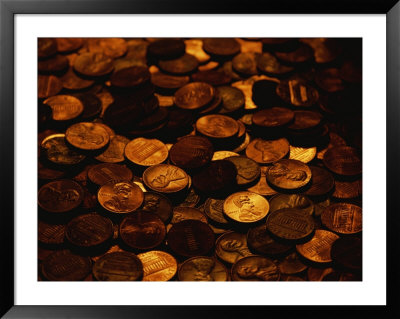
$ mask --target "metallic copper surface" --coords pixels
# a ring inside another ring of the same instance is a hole
[[[81,38],[56,38],[55,41],[56,39],[57,48],[58,52],[69,52],[74,51],[80,48],[83,44],[83,39]]]
[[[261,110],[253,114],[252,121],[255,124],[262,127],[272,128],[273,127],[279,127],[285,125],[289,123],[293,120],[294,116],[294,112],[288,108],[278,107],[271,107],[273,108],[265,109]]]
[[[106,55],[100,52],[89,52],[80,54],[75,60],[73,68],[79,73],[85,75],[83,76],[98,77],[103,76],[107,74],[111,73],[114,67],[112,63],[112,59]]]
[[[235,156],[226,158],[226,160],[231,161],[235,166],[237,170],[237,178],[236,178],[238,186],[243,187],[247,186],[252,183],[260,177],[261,171],[260,166],[254,161],[244,156]]]
[[[224,114],[232,114],[243,108],[245,104],[245,97],[243,93],[240,89],[234,87],[228,86],[218,86],[216,89],[222,100],[222,105],[220,111],[219,109],[219,113]]]
[[[236,39],[230,38],[208,38],[202,40],[203,42],[203,48],[207,53],[211,55],[224,56],[231,56],[239,52],[240,50],[240,45],[237,41]]]
[[[262,224],[262,225],[255,227],[249,229],[247,233],[247,244],[251,251],[257,254],[271,256],[277,256],[282,255],[288,252],[293,246],[288,244],[279,242],[272,238],[269,232],[266,224]]]
[[[279,188],[283,189],[287,189],[291,190],[296,189],[303,187],[309,183],[311,179],[312,174],[310,168],[305,164],[299,161],[290,159],[283,159],[273,164],[274,165],[267,171],[267,179],[270,184]]]
[[[335,264],[340,266],[345,269],[352,271],[360,271],[362,267],[362,242],[360,238],[354,237],[343,237],[338,239],[332,244],[331,253],[331,257]]]
[[[110,78],[111,85],[116,87],[123,88],[129,88],[138,86],[150,80],[150,73],[147,67],[137,66],[133,66],[128,68],[124,68],[113,73]]]
[[[300,259],[297,253],[293,252],[287,256],[280,262],[278,266],[281,274],[290,275],[297,274],[302,272],[308,268]]]
[[[211,138],[228,138],[233,136],[237,134],[239,129],[239,125],[238,125],[237,121],[230,117],[224,115],[214,114],[212,115],[207,115],[202,117],[197,120],[196,125],[196,129],[199,133]]]
[[[64,240],[65,232],[65,225],[61,224],[49,224],[43,221],[39,220],[38,225],[38,238],[39,242],[49,245],[59,245],[63,244]]]
[[[84,108],[82,102],[78,98],[68,95],[57,95],[50,97],[43,102],[48,105],[52,108],[53,114],[53,120],[58,121],[66,121],[74,119],[78,117],[82,113]]]
[[[361,179],[354,181],[350,182],[340,181],[336,181],[334,182],[335,188],[333,194],[332,192],[332,197],[340,199],[350,199],[358,197],[362,195],[362,180]]]
[[[357,150],[354,148],[346,146],[342,146],[338,147],[334,147],[327,150],[323,157],[323,162],[326,167],[334,173],[341,175],[351,176],[360,174],[362,170],[362,165],[360,156]]]
[[[329,263],[332,261],[330,253],[331,253],[331,249],[333,242],[340,237],[330,231],[322,230],[316,230],[314,235],[311,240],[303,244],[296,245],[296,249],[298,253],[308,260],[318,263]]]
[[[124,55],[127,51],[128,47],[125,39],[117,38],[92,38],[87,40],[87,44],[89,52],[100,52],[111,58],[116,58]]]
[[[178,265],[176,260],[173,256],[168,253],[161,251],[152,250],[144,253],[138,254],[138,258],[140,259],[143,265],[143,281],[168,281],[174,278],[177,272]]]
[[[98,164],[93,166],[88,170],[87,174],[90,181],[98,186],[102,186],[109,183],[116,183],[125,181],[128,182],[132,180],[133,176],[132,172],[130,169],[123,165],[108,163]]]
[[[211,102],[213,98],[215,93],[215,89],[210,85],[204,82],[193,82],[188,84],[187,84],[176,91],[174,97],[175,104],[179,107],[185,109],[194,110],[199,109],[206,106],[207,104]]]
[[[321,216],[321,220],[324,225],[329,229],[337,233],[344,234],[354,234],[358,233],[362,231],[362,210],[359,206],[348,203],[337,203],[329,206],[325,209]]]
[[[307,214],[311,216],[314,212],[314,205],[312,201],[306,196],[299,194],[278,194],[269,199],[270,207],[270,213],[284,208],[294,208],[302,211]]]
[[[66,131],[66,140],[72,145],[77,148],[85,150],[97,150],[102,148],[106,146],[109,142],[109,136],[106,130],[101,126],[96,123],[84,122],[80,122],[69,127]]]
[[[249,249],[247,244],[246,235],[238,232],[231,231],[226,233],[225,233],[218,238],[215,244],[215,255],[223,261],[229,264],[233,264],[240,259],[249,256],[253,255]]]
[[[166,224],[171,220],[172,216],[172,211],[173,207],[171,201],[167,197],[155,192],[144,192],[144,198],[142,206],[139,208],[144,211],[157,214],[160,219]]]
[[[208,223],[208,221],[206,217],[199,209],[193,207],[189,207],[179,206],[173,208],[173,214],[170,224],[175,224],[184,220],[188,220],[189,219],[194,220],[198,220],[204,223]]]
[[[292,159],[300,161],[304,163],[308,163],[312,161],[316,156],[317,152],[317,148],[315,147],[307,148],[295,146],[290,145],[289,158],[290,159]]]
[[[224,200],[218,199],[209,198],[205,201],[204,206],[204,211],[208,218],[213,222],[222,227],[228,227],[229,223],[225,217],[224,218],[223,209]]]
[[[312,196],[319,196],[324,195],[328,193],[332,190],[335,185],[335,182],[333,177],[331,173],[325,169],[317,166],[310,166],[312,176],[310,188],[305,191],[304,194]]]
[[[110,141],[108,146],[104,152],[99,155],[95,157],[95,159],[102,162],[111,163],[120,163],[124,161],[125,160],[124,153],[125,148],[128,143],[129,143],[129,139],[121,135],[113,135],[109,133],[110,137]]]
[[[72,149],[66,145],[65,140],[65,134],[52,134],[47,137],[42,141],[41,146],[45,151],[46,159],[55,164],[64,165],[74,165],[79,163],[83,161],[86,157],[86,156]]]
[[[166,74],[160,73],[162,72],[159,72],[151,74],[151,82],[156,86],[163,89],[178,89],[183,86],[187,84],[190,80],[189,76],[177,76]]]
[[[195,71],[198,67],[199,63],[195,56],[187,53],[176,59],[170,60],[163,60],[159,62],[159,66],[161,70],[168,73],[178,75],[183,75],[188,74]]]
[[[252,140],[249,144],[246,149],[246,156],[261,164],[268,164],[273,163],[283,158],[288,154],[289,150],[289,143],[286,138],[282,138],[275,140],[266,140],[259,138],[257,138]]]
[[[269,196],[277,194],[277,191],[272,188],[271,187],[268,183],[266,178],[267,172],[268,171],[270,167],[266,166],[261,166],[261,171],[260,178],[257,184],[247,189],[248,191],[256,193],[260,195],[267,196]]]
[[[178,167],[173,165],[163,164],[157,164],[159,165],[152,166],[146,169],[143,174],[143,181],[146,186],[152,190],[157,192],[166,193],[175,193],[180,191],[186,188],[189,182],[189,178],[185,171]]]
[[[278,85],[276,89],[276,93],[281,97],[283,101],[296,107],[310,107],[316,103],[319,97],[318,91],[313,87],[304,81],[296,79],[282,81]]]
[[[279,269],[275,263],[270,259],[260,256],[250,256],[241,259],[236,262],[232,267],[231,274],[232,272],[232,281],[278,281],[280,277]]]
[[[168,150],[165,144],[159,140],[155,139],[148,139],[140,137],[131,141],[126,145],[125,150],[125,156],[127,159],[135,164],[143,166],[151,166],[163,163],[168,157]]]
[[[228,151],[217,151],[213,153],[212,161],[225,159],[229,157],[235,156],[239,156],[239,154],[234,152]]]
[[[52,75],[46,76],[48,75],[38,75],[38,98],[49,98],[49,97],[57,95],[61,90],[63,88],[63,84],[58,77]]]
[[[181,281],[228,281],[229,275],[228,271],[224,265],[220,262],[214,258],[210,257],[202,256],[194,257],[187,260],[180,265],[178,272],[178,279]]]

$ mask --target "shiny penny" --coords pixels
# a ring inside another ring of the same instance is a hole
[[[250,142],[246,149],[246,156],[261,164],[269,164],[277,161],[281,159],[287,155],[289,151],[289,143],[286,138],[282,138],[275,140],[266,140],[257,138]]]
[[[218,238],[215,244],[215,252],[218,257],[223,261],[230,264],[233,264],[240,259],[249,256],[253,255],[249,249],[247,245],[246,235],[238,232],[231,231],[223,234]]]
[[[148,139],[140,137],[131,141],[126,145],[125,150],[125,157],[130,161],[135,164],[143,166],[151,166],[155,165],[160,164],[165,161],[168,157],[168,150],[165,144],[159,140],[155,139]]]
[[[130,169],[123,165],[108,163],[104,163],[95,165],[88,170],[88,177],[90,181],[98,186],[102,186],[109,183],[116,183],[125,181],[128,182],[132,180],[133,176],[132,172]]]
[[[152,190],[157,192],[166,193],[175,193],[180,191],[186,188],[189,182],[189,178],[185,171],[178,167],[173,165],[163,164],[157,164],[159,165],[152,166],[146,169],[143,174],[143,181],[146,186]]]
[[[331,255],[331,250],[332,244],[340,237],[335,234],[329,231],[323,230],[316,230],[314,236],[307,243],[301,244],[296,245],[296,249],[298,253],[308,260],[318,263],[328,263],[332,262]]]
[[[279,269],[275,263],[270,259],[265,257],[259,256],[249,256],[239,260],[233,265],[231,270],[232,276],[232,281],[278,281],[280,277]]]
[[[292,159],[300,161],[304,163],[308,163],[312,161],[316,156],[317,154],[317,148],[315,147],[307,148],[294,146],[290,145],[289,154],[289,159]]]
[[[153,250],[149,251],[137,255],[143,265],[143,273],[144,273],[142,281],[168,281],[174,278],[177,272],[178,265],[176,259],[171,255],[162,251]]]
[[[325,209],[321,216],[321,220],[324,225],[330,230],[340,234],[355,234],[361,232],[362,228],[362,210],[359,206],[348,203],[337,203],[329,206]]]
[[[291,190],[300,188],[306,185],[310,182],[312,174],[310,168],[305,164],[299,161],[290,159],[283,159],[273,164],[273,166],[268,170],[267,177],[268,182],[274,186],[278,187],[278,188]]]
[[[261,220],[266,217],[269,211],[269,203],[267,199],[260,195],[246,191],[235,193],[226,198],[224,203],[223,210],[226,216],[233,220],[237,222],[244,223],[250,223],[257,222]]]
[[[52,111],[53,120],[58,121],[66,121],[74,119],[78,117],[83,112],[84,108],[83,104],[78,98],[68,95],[57,95],[50,97],[43,102],[51,107]]]
[[[196,124],[196,128],[198,132],[202,134],[211,138],[228,138],[233,136],[237,134],[239,129],[239,125],[238,125],[237,121],[230,117],[216,114],[208,115],[202,117],[197,120]]]
[[[228,281],[229,277],[229,274],[225,266],[220,262],[214,258],[210,257],[202,256],[194,257],[187,260],[180,265],[178,272],[178,277],[179,281]]]
[[[134,211],[141,206],[144,197],[143,192],[140,187],[133,183],[127,182],[120,182],[116,183],[112,183],[104,185],[99,189],[98,194],[98,200],[101,206],[105,209],[110,212],[123,214],[130,213]]]
[[[101,126],[96,123],[85,122],[81,122],[71,125],[66,131],[66,140],[72,145],[77,148],[84,150],[97,150],[102,148],[106,146],[109,142],[109,135],[105,129]]]
[[[213,153],[212,161],[225,159],[229,157],[235,156],[239,156],[239,154],[231,151],[217,151]]]
[[[207,104],[211,102],[214,97],[215,91],[213,87],[207,83],[203,82],[193,82],[188,84],[187,84],[176,91],[174,95],[174,100],[176,105],[180,108],[194,110],[199,109],[206,106]]]

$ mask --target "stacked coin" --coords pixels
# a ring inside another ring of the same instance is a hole
[[[361,44],[360,39],[298,38],[40,38],[38,42],[38,246],[39,280],[56,281],[345,281],[362,281],[362,103]]]

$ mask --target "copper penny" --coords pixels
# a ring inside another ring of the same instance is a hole
[[[190,80],[189,76],[177,76],[164,74],[160,72],[156,72],[158,73],[151,74],[151,82],[156,86],[163,89],[178,89],[183,86],[187,84]]]
[[[349,176],[361,174],[362,168],[361,158],[357,150],[354,148],[346,146],[340,146],[336,147],[333,147],[327,150],[323,158],[323,162],[326,167],[334,173],[340,175],[344,175]]]
[[[276,89],[276,93],[287,103],[297,107],[310,107],[318,101],[319,97],[318,91],[313,87],[306,83],[305,81],[296,79],[290,79],[292,80],[281,81],[278,85]]]
[[[83,104],[78,98],[68,95],[57,95],[50,97],[43,102],[48,105],[52,108],[53,120],[58,121],[66,121],[74,119],[78,117],[83,112],[84,108]]]
[[[166,224],[171,220],[173,211],[173,207],[171,201],[167,197],[155,192],[144,192],[144,200],[142,205],[140,209],[143,211],[153,213],[157,215]]]
[[[202,134],[211,138],[228,138],[233,136],[237,134],[239,129],[239,125],[238,125],[237,121],[230,117],[224,115],[216,114],[207,115],[202,117],[197,120],[196,124],[196,128],[198,132]]]
[[[66,131],[66,140],[73,146],[79,149],[86,150],[97,150],[102,148],[106,146],[109,142],[109,135],[105,129],[101,126],[96,123],[85,122],[81,122],[71,125]]]
[[[358,197],[362,195],[362,180],[360,179],[355,181],[350,182],[340,181],[335,181],[335,188],[332,197],[342,199],[349,199]]]
[[[251,251],[253,251],[258,254],[272,256],[278,256],[287,253],[293,246],[288,244],[279,242],[272,238],[267,228],[267,224],[265,224],[249,229],[247,233],[247,244]]]
[[[289,159],[292,159],[300,161],[304,163],[308,163],[312,161],[316,156],[317,152],[317,148],[315,147],[307,148],[294,146],[290,145],[289,155]]]
[[[253,114],[252,121],[254,124],[263,127],[270,128],[279,127],[285,125],[289,123],[293,120],[294,116],[294,112],[288,108],[280,107],[272,107],[272,108],[261,110]]]
[[[89,52],[78,55],[74,63],[74,68],[77,72],[86,76],[96,77],[103,76],[107,74],[111,73],[114,67],[111,58],[104,54],[99,52],[98,53]]]
[[[143,267],[142,263],[138,257],[134,254],[129,252],[122,251],[118,251],[105,254],[94,263],[92,272],[97,281],[137,281],[142,279],[143,275]]]
[[[73,70],[74,69],[69,69],[68,72],[63,75],[60,79],[64,88],[70,90],[82,90],[88,88],[94,84],[93,80],[84,79],[78,76]]]
[[[108,163],[104,163],[95,165],[88,170],[88,177],[91,182],[99,186],[102,186],[109,183],[116,183],[125,181],[128,182],[132,180],[133,176],[132,172],[130,169],[123,165]]]
[[[148,139],[140,137],[131,141],[126,145],[124,153],[127,159],[135,164],[143,166],[151,166],[163,163],[168,157],[168,149],[164,143],[156,139]]]
[[[301,210],[296,209],[292,208],[284,208],[270,213],[267,218],[266,223],[268,230],[274,235],[282,239],[296,241],[305,239],[313,233],[315,227],[313,218],[308,214]]]
[[[39,242],[48,245],[60,245],[64,243],[65,229],[65,225],[59,224],[49,224],[43,221],[39,220],[38,223],[38,238]]]
[[[324,195],[330,192],[334,186],[335,181],[331,173],[328,171],[324,169],[317,166],[310,166],[311,172],[312,173],[311,184],[310,188],[305,191],[304,194],[312,196],[319,196]]]
[[[331,249],[333,242],[337,240],[339,236],[329,231],[323,230],[316,230],[314,235],[308,242],[301,244],[296,245],[296,249],[298,253],[308,260],[318,263],[328,263],[332,262],[331,255]]]
[[[312,216],[314,209],[314,205],[312,201],[307,197],[303,195],[299,194],[277,194],[270,199],[270,212],[273,212],[283,208],[294,208],[300,210],[309,215]]]
[[[233,58],[232,62],[232,66],[235,70],[237,72],[246,76],[249,76],[254,75],[258,73],[257,66],[257,60],[260,55],[259,53],[249,52],[243,52],[238,54]]]
[[[213,146],[209,140],[205,137],[197,136],[187,136],[180,139],[174,144],[170,150],[169,155],[172,164],[173,164],[184,169],[192,169],[201,167],[205,165],[211,161],[213,154]]]
[[[157,39],[149,44],[147,48],[147,53],[149,57],[156,59],[173,59],[183,55],[185,52],[185,45],[184,41],[180,39],[168,38],[164,38],[160,39]]]
[[[313,59],[313,51],[310,46],[309,46],[305,44],[300,44],[298,48],[297,47],[294,51],[286,52],[275,52],[276,57],[281,61],[284,63],[294,64],[307,62]]]
[[[86,157],[85,155],[81,154],[67,146],[65,142],[65,134],[52,134],[47,137],[42,141],[41,146],[45,151],[46,159],[53,163],[61,165],[74,165],[79,163],[83,161]]]
[[[228,227],[229,223],[229,222],[225,217],[223,213],[223,208],[224,200],[218,199],[208,198],[204,204],[204,211],[208,218],[219,226],[224,227]]]
[[[111,239],[113,235],[113,225],[111,220],[98,214],[93,213],[89,214],[85,214],[74,218],[68,223],[66,227],[65,234],[67,240],[74,245],[78,247],[91,247],[100,245]]]
[[[129,142],[129,139],[121,135],[112,135],[109,131],[110,140],[109,144],[105,151],[99,155],[95,157],[95,159],[102,162],[111,163],[119,163],[124,161],[125,159],[124,155],[125,147]]]
[[[275,140],[266,140],[257,138],[250,142],[246,149],[246,156],[261,164],[269,164],[277,161],[281,159],[287,155],[289,151],[289,143],[286,138],[282,138]]]
[[[205,255],[214,247],[215,236],[211,228],[207,224],[197,220],[184,220],[173,225],[169,231],[167,237],[168,246],[176,253],[181,256],[190,257]]]
[[[117,38],[92,38],[87,41],[89,52],[102,53],[109,57],[114,58],[120,57],[124,55],[127,51],[128,47],[125,39]]]
[[[205,39],[202,39],[203,43],[203,48],[208,54],[225,57],[226,56],[232,56],[239,52],[240,50],[240,45],[238,41],[236,39],[232,38],[209,38]]]
[[[257,222],[261,220],[266,217],[269,211],[269,203],[267,199],[260,195],[246,191],[235,193],[226,198],[223,206],[223,210],[226,216],[233,220],[237,222],[244,223],[250,223]]]
[[[47,280],[54,281],[80,281],[84,279],[90,272],[92,267],[90,258],[73,254],[68,250],[58,250],[49,255],[41,264],[41,271],[43,275]]]
[[[310,182],[312,174],[310,168],[305,164],[299,161],[290,159],[283,159],[274,163],[272,167],[268,170],[267,177],[268,182],[274,186],[278,187],[278,188],[291,190],[300,188],[306,185]]]
[[[249,256],[239,260],[233,265],[231,270],[232,276],[232,281],[278,281],[280,277],[279,269],[275,263],[270,259],[265,257],[259,256]]]
[[[344,89],[345,87],[343,82],[340,76],[340,70],[336,68],[327,68],[329,69],[324,69],[318,72],[317,73],[315,79],[315,83],[321,88],[325,91],[329,92],[330,93],[340,91]]]
[[[173,165],[163,164],[157,164],[159,165],[152,166],[146,169],[143,174],[143,181],[146,186],[152,190],[157,192],[166,193],[175,193],[181,191],[187,187],[189,182],[189,178],[185,171],[178,167]]]
[[[362,228],[362,211],[361,207],[348,203],[337,203],[329,206],[325,209],[321,216],[321,221],[328,229],[337,233],[344,234],[355,234],[361,232]]]
[[[223,261],[229,264],[233,264],[242,258],[253,255],[249,249],[247,244],[246,235],[244,234],[232,231],[230,231],[221,235],[217,240],[215,244],[215,252],[218,257]]]
[[[83,44],[83,39],[79,38],[56,38],[57,48],[58,52],[62,52],[62,53],[75,51],[79,49]]]
[[[238,88],[229,86],[220,86],[216,88],[217,93],[221,96],[222,100],[222,105],[220,111],[219,109],[219,113],[224,114],[228,114],[233,113],[243,108],[245,104],[245,96],[242,91]]]
[[[317,126],[321,123],[322,117],[320,113],[313,111],[307,111],[303,110],[301,111],[294,111],[294,119],[293,123],[288,126],[289,129],[294,130],[304,130],[313,128]]]
[[[142,250],[146,250],[154,248],[160,245],[164,240],[166,233],[165,223],[155,214],[138,210],[133,214],[126,216],[121,222],[119,229],[119,233],[121,238],[125,244],[132,248]]]
[[[119,213],[123,214],[130,213],[134,211],[141,206],[144,197],[143,192],[140,187],[133,183],[125,182],[118,182],[104,185],[99,189],[98,194],[98,200],[101,206],[108,211],[115,213]]]
[[[214,97],[215,91],[213,87],[207,83],[203,82],[194,82],[187,84],[182,87],[175,92],[174,97],[175,104],[180,108],[194,110],[199,109],[204,107],[211,102]]]
[[[278,265],[280,273],[282,274],[289,275],[297,274],[302,272],[308,268],[300,259],[298,254],[295,252],[293,252],[281,260]]]
[[[46,98],[57,95],[61,90],[63,86],[63,82],[57,77],[53,75],[46,76],[48,75],[38,75],[38,98]]]
[[[244,156],[234,156],[226,158],[226,160],[231,161],[235,166],[237,170],[237,184],[244,187],[252,183],[260,177],[261,171],[260,166],[254,161]]]
[[[191,73],[196,70],[199,64],[199,63],[195,56],[186,53],[180,57],[176,59],[168,60],[161,60],[158,64],[161,70],[168,73],[178,75],[183,75]]]
[[[171,255],[167,253],[162,251],[153,250],[139,254],[138,253],[138,257],[141,261],[143,265],[143,277],[142,281],[168,281],[174,278],[177,272],[178,265],[176,259]]]
[[[82,203],[84,192],[83,188],[77,183],[71,180],[64,179],[50,182],[44,185],[39,189],[38,198],[38,203],[40,207],[46,211],[54,213],[63,213],[72,210],[76,208]]]
[[[213,153],[212,161],[225,159],[229,157],[238,156],[239,156],[239,154],[234,152],[228,151],[217,151]]]
[[[288,66],[281,64],[275,56],[270,53],[266,52],[264,52],[257,60],[257,68],[263,73],[273,76],[280,76],[290,72],[293,71],[293,67]]]
[[[111,85],[116,87],[123,88],[137,87],[146,82],[150,81],[150,73],[147,67],[141,66],[131,66],[133,67],[124,68],[117,71],[112,74],[110,78]]]
[[[261,166],[260,168],[261,172],[260,174],[260,178],[256,185],[253,186],[247,189],[248,191],[256,193],[263,196],[269,196],[277,194],[277,191],[272,188],[271,187],[268,183],[266,178],[267,172],[268,171],[270,167],[266,166]]]
[[[179,281],[228,281],[229,277],[229,274],[225,266],[220,262],[214,258],[205,256],[200,256],[196,257],[193,257],[187,260],[180,265],[178,272],[178,277]]]
[[[207,217],[198,209],[193,207],[191,207],[178,206],[173,208],[173,214],[170,224],[175,224],[181,221],[190,219],[193,220],[198,220],[205,223],[208,223]]]

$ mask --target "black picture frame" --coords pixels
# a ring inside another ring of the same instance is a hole
[[[93,1],[89,0],[55,0],[51,1],[29,0],[0,0],[1,45],[0,50],[0,177],[1,184],[0,201],[1,230],[0,234],[1,252],[0,301],[1,305],[0,314],[6,318],[154,318],[177,317],[202,318],[212,316],[223,318],[227,317],[282,316],[291,315],[303,317],[319,316],[341,318],[353,318],[367,315],[376,318],[399,318],[400,314],[398,286],[399,286],[399,272],[396,266],[396,249],[399,242],[397,193],[399,176],[400,147],[397,146],[400,134],[400,92],[399,88],[400,70],[399,60],[400,54],[400,4],[395,0],[386,1],[378,0],[316,0],[232,1],[215,1],[205,0],[196,3],[187,1],[138,0],[134,1],[114,0]],[[386,195],[387,221],[387,306],[202,306],[24,306],[16,306],[14,302],[14,200],[14,150],[14,18],[16,14],[117,14],[122,12],[141,14],[206,14],[238,13],[253,14],[301,14],[305,13],[320,14],[324,13],[337,14],[385,14],[387,26],[386,33],[387,66],[386,145],[386,165],[387,191]]]

